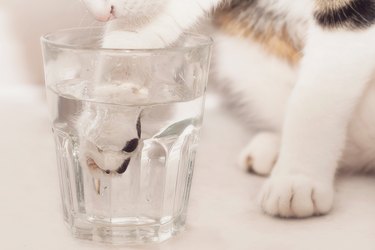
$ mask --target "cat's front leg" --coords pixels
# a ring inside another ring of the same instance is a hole
[[[103,46],[107,48],[143,49],[152,48],[162,48],[171,45],[180,37],[182,33],[188,30],[197,23],[200,19],[209,14],[211,10],[220,4],[223,0],[190,0],[186,1],[174,0],[172,1],[166,1],[166,3],[155,18],[151,18],[147,24],[136,27],[129,31],[126,26],[122,27],[120,22],[114,22],[110,24],[103,39]]]
[[[334,190],[333,185],[336,169],[345,143],[347,126],[350,120],[353,110],[358,103],[372,74],[374,68],[375,48],[375,29],[352,30],[341,28],[336,30],[313,26],[311,29],[305,50],[305,56],[302,62],[300,76],[289,103],[287,114],[283,130],[282,144],[279,159],[269,179],[263,188],[260,199],[263,210],[268,214],[286,217],[305,217],[327,213],[332,208]]]

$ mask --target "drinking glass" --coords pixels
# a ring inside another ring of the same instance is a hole
[[[157,49],[110,49],[101,47],[104,31],[104,27],[78,28],[59,31],[43,36],[41,40],[43,52],[47,95],[55,144],[64,219],[74,236],[78,238],[114,244],[133,244],[164,241],[184,229],[195,158],[202,120],[206,86],[208,75],[212,41],[207,37],[189,33],[183,34],[179,40],[169,47]]]

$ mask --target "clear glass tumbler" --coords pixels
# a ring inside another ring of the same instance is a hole
[[[55,142],[64,219],[75,237],[114,244],[137,244],[147,242],[159,242],[169,238],[184,228],[199,132],[202,122],[204,99],[208,74],[212,42],[210,38],[192,34],[185,34],[172,47],[157,49],[108,49],[100,47],[104,31],[101,26],[94,28],[81,28],[59,31],[42,37],[46,85]]]

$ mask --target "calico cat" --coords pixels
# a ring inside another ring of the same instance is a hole
[[[261,175],[270,175],[260,194],[261,207],[267,214],[284,217],[306,217],[328,213],[332,209],[334,194],[334,177],[338,167],[354,170],[371,170],[375,165],[375,83],[375,0],[234,0],[230,1],[210,0],[84,0],[90,11],[100,20],[106,21],[113,18],[120,18],[132,31],[116,28],[109,29],[104,39],[103,46],[126,48],[162,47],[171,44],[185,31],[189,29],[210,13],[215,41],[213,72],[214,82],[226,90],[227,97],[233,108],[251,126],[255,126],[258,132],[240,154],[239,165],[245,169]]]

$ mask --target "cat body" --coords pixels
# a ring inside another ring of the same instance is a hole
[[[223,87],[229,95],[234,95],[229,101],[236,100],[233,104],[236,111],[252,126],[262,131],[280,134],[283,126],[288,101],[297,81],[299,72],[301,68],[300,61],[303,56],[303,47],[306,42],[313,12],[310,0],[300,1],[292,7],[292,1],[284,1],[288,7],[275,9],[273,5],[258,6],[251,9],[253,11],[258,11],[257,15],[263,15],[266,20],[271,14],[281,16],[281,20],[271,19],[263,26],[282,27],[272,32],[273,36],[283,37],[289,45],[288,49],[283,45],[267,44],[267,38],[262,38],[259,43],[252,33],[263,32],[250,30],[254,26],[253,22],[259,22],[259,16],[252,21],[245,20],[245,23],[229,16],[237,14],[230,11],[223,14],[224,18],[219,15],[219,21],[217,21],[219,28],[215,36],[216,43],[214,77],[219,84],[226,83]],[[374,94],[373,79],[371,75],[368,79],[367,89],[356,106],[348,126],[346,145],[340,165],[349,170],[357,170],[370,169],[375,165],[374,148],[370,138],[374,138],[374,119],[372,118]],[[352,65],[353,69],[346,73],[353,74],[360,65]],[[333,35],[338,36],[333,38],[340,42],[339,32],[332,31]],[[343,72],[333,69],[329,74],[343,74]],[[330,49],[340,51],[339,44]],[[350,53],[345,59],[350,64]],[[225,20],[226,15],[230,20]],[[277,40],[272,36],[273,41]]]
[[[270,174],[277,159],[277,164],[263,190],[261,202],[264,210],[272,215],[303,217],[327,212],[331,208],[333,191],[332,185],[337,166],[351,171],[370,170],[375,166],[375,147],[371,141],[375,134],[374,119],[372,115],[375,95],[374,86],[372,55],[370,47],[375,33],[372,27],[356,30],[350,28],[324,29],[313,23],[312,8],[309,15],[301,10],[293,13],[277,13],[283,17],[282,21],[276,20],[272,27],[285,25],[272,33],[271,38],[263,37],[259,43],[258,38],[268,31],[260,31],[261,35],[257,35],[251,20],[242,24],[241,18],[220,21],[219,31],[216,40],[215,78],[224,79],[226,93],[233,95],[229,100],[237,100],[232,104],[241,117],[248,118],[249,123],[256,124],[259,132],[242,152],[238,164],[246,169],[264,175]],[[280,38],[288,41],[292,48],[287,48],[279,43],[267,44]],[[293,50],[298,49],[298,44],[305,44],[300,51],[301,60]],[[308,10],[310,1],[299,1]],[[272,16],[268,11],[264,18]],[[232,31],[238,29],[236,37]],[[224,16],[229,16],[227,11]]]
[[[219,0],[158,0],[154,1],[114,0],[106,2],[105,12],[103,7],[100,19],[108,19],[114,16],[125,20],[127,15],[133,18],[125,22],[132,31],[110,27],[103,41],[103,46],[124,48],[151,47],[162,47],[173,43],[181,33],[189,29],[212,10],[212,24],[215,43],[212,74],[215,83],[227,93],[226,98],[238,114],[251,126],[255,126],[258,132],[240,154],[239,165],[243,168],[262,175],[270,175],[260,194],[260,202],[263,209],[268,214],[286,217],[305,217],[328,213],[332,208],[334,193],[334,179],[337,168],[342,167],[355,171],[372,169],[375,164],[375,145],[372,141],[375,136],[375,119],[373,115],[375,108],[375,87],[374,83],[375,63],[375,0],[235,0],[223,2]],[[85,0],[89,6],[96,1]]]

